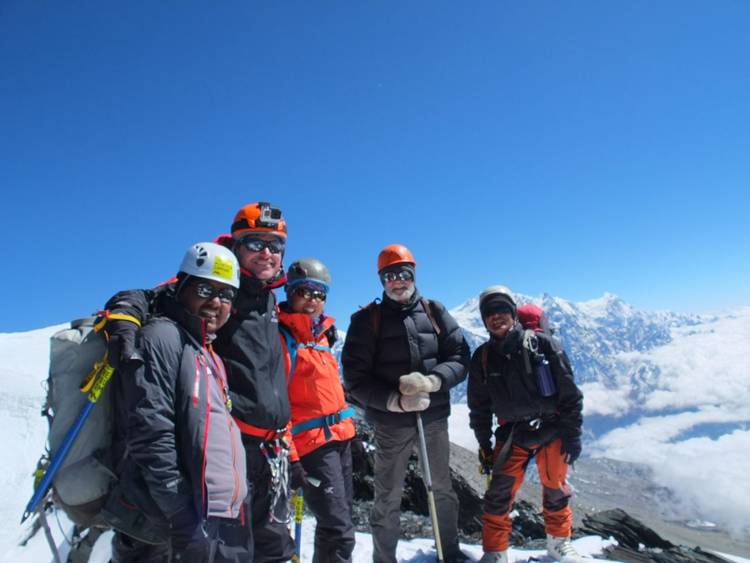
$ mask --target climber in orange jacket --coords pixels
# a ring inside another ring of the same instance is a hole
[[[288,269],[286,287],[287,301],[280,304],[279,318],[280,330],[288,376],[288,392],[291,409],[292,441],[290,453],[292,490],[303,487],[306,504],[317,520],[314,543],[315,549],[314,562],[350,562],[356,539],[352,519],[352,461],[351,446],[355,433],[353,408],[347,405],[339,375],[338,364],[331,350],[336,337],[334,319],[322,313],[332,280],[325,264],[314,258],[296,260]]]

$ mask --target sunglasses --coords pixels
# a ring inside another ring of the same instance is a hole
[[[388,272],[382,275],[385,282],[394,282],[398,280],[403,281],[413,281],[414,278],[410,271],[404,270],[397,272]]]
[[[241,240],[246,249],[252,252],[261,252],[267,248],[271,254],[279,254],[285,249],[285,243],[278,239],[267,240],[251,237],[247,237]]]
[[[236,289],[231,287],[218,289],[209,283],[201,282],[192,285],[196,295],[202,299],[210,300],[217,296],[218,296],[222,303],[232,303],[236,298],[238,293]]]
[[[318,300],[324,302],[326,301],[327,297],[326,293],[324,291],[316,290],[304,287],[300,287],[295,289],[294,293],[299,296],[307,300],[317,299]]]

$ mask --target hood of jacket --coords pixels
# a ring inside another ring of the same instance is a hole
[[[320,332],[316,335],[313,334],[313,320],[309,315],[302,313],[296,313],[291,311],[287,302],[282,302],[279,307],[279,322],[289,329],[297,342],[310,342],[319,340],[334,324],[335,318],[323,314],[320,323]]]

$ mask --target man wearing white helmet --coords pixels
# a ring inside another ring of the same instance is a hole
[[[118,562],[179,561],[251,561],[253,557],[249,519],[246,514],[246,468],[240,431],[232,416],[224,364],[211,348],[216,333],[227,321],[239,287],[239,265],[232,251],[213,243],[198,243],[189,248],[180,266],[176,283],[161,298],[160,315],[152,318],[141,330],[138,349],[143,362],[129,362],[122,367],[116,390],[118,470],[119,483],[110,500],[108,519],[117,532],[113,544],[113,559]],[[161,539],[161,544],[143,543],[145,528],[150,542]]]

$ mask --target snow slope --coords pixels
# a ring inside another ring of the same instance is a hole
[[[0,442],[4,449],[2,471],[0,475],[0,521],[7,524],[0,527],[0,546],[5,545],[17,535],[17,525],[26,503],[33,492],[31,475],[43,450],[47,432],[47,422],[39,415],[45,398],[44,384],[48,367],[49,337],[63,326],[56,326],[24,333],[0,334],[0,433]]]

